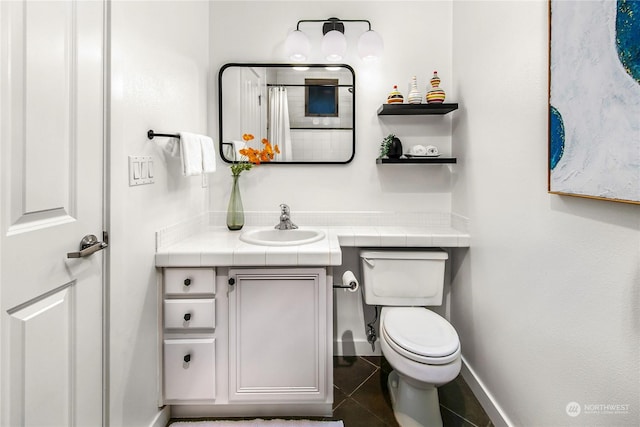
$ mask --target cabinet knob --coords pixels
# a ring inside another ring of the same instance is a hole
[[[233,278],[229,278],[228,283],[231,286],[235,285],[235,279]]]
[[[183,282],[185,286],[190,286],[191,282],[191,280],[192,279],[188,278],[183,281],[185,282]]]
[[[187,322],[189,322],[190,321],[192,316],[191,313],[186,313],[184,316],[184,320]]]
[[[185,355],[183,359],[185,363],[189,363],[191,359],[191,355],[190,354],[186,354],[188,355]]]

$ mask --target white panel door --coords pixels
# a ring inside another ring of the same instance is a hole
[[[68,258],[67,253],[79,250],[80,240],[89,233],[103,239],[104,62],[104,3],[100,1],[0,1],[0,358],[0,426],[98,426],[102,424],[103,378],[102,374],[103,250],[84,258]]]

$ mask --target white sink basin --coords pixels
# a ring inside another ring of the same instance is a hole
[[[321,240],[325,235],[324,231],[312,229],[295,229],[289,230],[267,229],[257,229],[243,232],[240,236],[240,240],[251,244],[267,246],[286,246],[303,245],[315,242]]]

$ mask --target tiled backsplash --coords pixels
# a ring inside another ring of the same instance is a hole
[[[468,218],[447,212],[395,212],[379,211],[313,212],[298,211],[291,214],[294,223],[300,226],[312,226],[335,227],[345,226],[354,227],[452,227],[460,231],[468,232]],[[212,211],[174,225],[163,228],[156,233],[156,249],[173,244],[189,236],[205,230],[207,227],[214,226],[222,227],[226,226],[226,211]],[[245,226],[273,226],[278,223],[280,211],[245,211]]]
[[[300,226],[306,225],[311,226],[451,226],[451,214],[441,212],[394,212],[372,211],[336,211],[318,212],[296,211],[291,213],[291,218],[294,223]],[[268,212],[245,212],[245,225],[252,226],[263,226],[276,225],[279,221],[280,211],[270,211]],[[224,212],[210,212],[210,225],[223,227],[226,223],[226,211]]]
[[[306,130],[292,130],[291,134],[293,157],[296,161],[346,161],[352,156],[353,150],[353,130],[348,130],[304,129]]]
[[[161,229],[156,232],[156,249],[174,244],[188,236],[198,233],[205,229],[209,224],[209,216],[206,212],[202,214],[181,222]]]

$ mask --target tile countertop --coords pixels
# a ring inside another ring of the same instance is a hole
[[[208,227],[205,232],[198,233],[173,244],[157,249],[155,260],[157,267],[263,266],[330,266],[342,264],[341,247],[470,247],[470,234],[447,226],[413,227],[406,226],[390,227],[386,226],[370,227],[346,226],[333,226],[331,227],[305,227],[323,230],[328,237],[312,244],[288,246],[264,246],[250,244],[240,241],[239,237],[242,232],[262,227],[246,227],[240,231],[230,231],[225,227]]]

